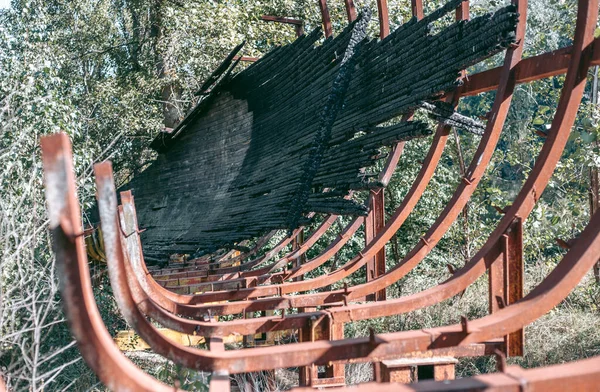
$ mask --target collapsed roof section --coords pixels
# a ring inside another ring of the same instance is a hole
[[[322,33],[316,30],[288,45],[276,48],[243,71],[233,75],[232,66],[174,132],[160,134],[151,145],[160,153],[159,158],[125,187],[132,188],[139,205],[138,215],[141,226],[148,229],[142,234],[147,260],[163,260],[170,253],[194,253],[200,250],[212,250],[277,229],[292,229],[306,222],[309,211],[351,215],[366,214],[366,206],[343,197],[350,191],[385,186],[370,173],[381,156],[380,148],[432,133],[427,124],[419,121],[403,121],[384,126],[380,125],[420,107],[432,112],[432,117],[461,122],[461,116],[434,101],[458,86],[460,71],[498,52],[514,42],[517,15],[513,5],[471,20],[454,23],[436,33],[432,33],[432,24],[456,8],[460,1],[455,0],[420,21],[413,19],[382,40],[365,39],[369,13],[365,12],[334,39],[330,38],[317,45]],[[477,128],[477,124],[463,120],[466,126]]]

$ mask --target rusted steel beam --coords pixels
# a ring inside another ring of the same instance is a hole
[[[260,18],[264,21],[275,22],[279,23],[290,24],[294,26],[297,37],[303,36],[304,32],[304,21],[297,19],[281,17],[272,16],[264,15]]]
[[[502,239],[504,247],[503,252],[506,292],[506,304],[510,305],[517,302],[523,298],[524,284],[523,240],[523,218],[517,217]],[[521,329],[505,336],[505,343],[508,356],[524,356],[524,330]]]
[[[524,59],[523,59],[516,68],[514,77],[517,84],[525,83],[566,73],[571,60],[571,54],[574,48],[570,46],[553,51]],[[500,67],[466,76],[464,80],[464,84],[458,89],[458,93],[462,96],[469,96],[478,94],[484,92],[495,90],[498,85],[497,81],[500,73]],[[596,38],[590,50],[592,57],[590,65],[600,65],[600,38]]]
[[[238,60],[238,59],[243,62],[255,62],[259,60],[259,57],[240,56],[239,56],[234,57],[234,60]]]
[[[201,280],[194,281],[193,279],[186,279],[198,277],[205,278],[210,278],[211,281],[228,280],[238,279],[240,283],[242,278],[259,276],[268,274],[283,268],[292,261],[304,255],[330,228],[337,218],[337,215],[329,215],[309,237],[303,244],[296,249],[292,249],[289,253],[273,263],[259,269],[212,275],[209,277],[205,271],[195,271],[179,274],[172,274],[164,278],[155,275],[155,279],[159,282],[164,283],[169,287],[189,286],[196,283],[201,283]],[[180,278],[184,278],[187,283],[179,283]],[[291,241],[293,242],[297,236],[292,236]],[[274,256],[277,255],[273,252],[269,252]]]
[[[353,0],[344,0],[345,4],[345,7],[347,15],[348,20],[350,23],[352,22],[356,19],[357,15],[356,8]]]
[[[219,392],[230,392],[230,380],[228,371],[218,370],[220,371],[213,371],[210,378],[209,389],[210,391]],[[210,337],[209,340],[209,350],[216,354],[221,354],[225,352],[225,349],[223,339],[220,337]]]
[[[292,244],[292,250],[296,252],[305,241],[304,235],[304,231],[301,231],[295,238]],[[306,263],[306,255],[304,254],[292,260],[293,266],[293,268],[299,268]],[[304,276],[302,275],[295,278],[294,279],[295,281],[302,280]]]
[[[422,0],[411,0],[411,5],[412,15],[415,17],[419,20],[423,19],[424,15],[423,4]]]
[[[491,392],[561,392],[565,391],[576,392],[585,392],[595,390],[600,383],[600,356],[569,363],[531,369],[523,369],[518,366],[508,366],[504,372],[479,375],[473,377],[441,382],[437,381],[426,381],[409,385],[368,383],[356,385],[350,387],[336,388],[331,389],[332,391],[383,392],[444,392],[474,391]],[[315,390],[307,388],[293,388],[292,392],[309,392]]]
[[[370,243],[376,235],[380,233],[385,225],[385,201],[383,189],[371,190],[370,207],[370,211],[365,221],[365,239],[366,243]],[[386,260],[385,247],[382,247],[374,256],[367,261],[366,266],[366,278],[367,282],[371,281],[385,274],[386,266]],[[372,294],[366,296],[366,301],[384,301],[386,298],[386,290],[382,289]]]
[[[323,30],[326,38],[327,38],[331,37],[333,33],[332,28],[330,16],[327,4],[327,0],[318,0],[318,2],[321,14],[322,20]]]
[[[463,20],[469,20],[470,18],[470,7],[469,0],[464,0],[458,8],[457,7],[455,19],[458,21]]]
[[[306,366],[299,369],[299,385],[317,387],[341,384],[343,385],[345,381],[344,368],[344,364],[332,364],[325,367],[325,374],[320,377],[318,367],[314,365]],[[332,324],[325,316],[318,318],[311,318],[310,324],[306,328],[302,328],[299,332],[299,342],[305,342],[336,340],[343,339],[343,324]]]
[[[160,392],[171,392],[175,389],[161,383],[139,369],[121,353],[103,324],[93,296],[87,259],[82,233],[81,215],[77,198],[70,143],[66,134],[61,133],[41,138],[41,143],[45,185],[49,216],[49,227],[51,231],[58,275],[61,282],[62,303],[69,326],[84,359],[106,387],[115,391],[143,391],[152,390]],[[104,232],[105,236],[114,237],[116,233]]]
[[[388,36],[390,32],[389,19],[389,13],[388,9],[387,0],[377,0],[378,15],[379,19],[380,31],[380,39],[384,39]]]
[[[523,253],[522,219],[517,217],[502,236],[499,241],[500,254],[491,264],[489,268],[489,310],[491,314],[496,312],[509,304],[515,303],[523,297],[524,274]],[[524,330],[519,330],[509,335],[505,336],[505,350],[504,354],[507,356],[522,356],[524,348]]]

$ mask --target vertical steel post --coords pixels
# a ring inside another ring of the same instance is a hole
[[[371,242],[381,231],[385,225],[385,202],[383,189],[371,190],[370,211],[365,221],[365,231],[366,243]],[[383,247],[366,263],[367,282],[371,281],[384,274],[386,269],[385,261],[386,258],[385,247]],[[366,296],[366,301],[384,301],[386,298],[386,290],[383,289],[372,294]]]
[[[345,4],[347,16],[350,23],[354,21],[357,17],[357,14],[355,5],[353,0],[345,0]]]
[[[326,0],[319,0],[319,5],[322,17],[322,21],[325,37],[329,37],[332,36],[332,28],[330,16]]]
[[[304,228],[298,234],[292,241],[292,251],[297,251],[304,242]],[[306,262],[306,256],[304,252],[302,255],[301,255],[293,261],[293,266],[294,268],[298,267],[302,265]],[[300,281],[304,279],[303,275],[301,275],[291,280],[295,281]]]
[[[524,284],[523,280],[524,270],[523,257],[522,222],[522,218],[517,218],[511,225],[501,239],[499,244],[500,248],[500,253],[490,266],[489,273],[489,310],[491,314],[506,306],[514,303],[523,297],[523,290]],[[508,356],[522,356],[524,352],[524,330],[521,329],[504,337],[505,343],[505,354]]]
[[[462,2],[456,10],[456,20],[469,20],[470,18],[470,11],[469,13],[470,8],[469,4],[469,0],[463,0]]]
[[[511,305],[523,298],[524,284],[523,278],[524,274],[523,251],[523,225],[522,220],[519,216],[513,223],[506,233],[505,268],[505,276],[507,291],[507,305]],[[505,343],[508,356],[523,356],[524,352],[524,328],[510,334],[505,337]]]
[[[226,371],[213,371],[211,375],[209,387],[209,391],[230,392],[230,382],[229,373]],[[221,353],[225,352],[225,349],[223,339],[220,337],[209,337],[209,351],[216,353]]]
[[[423,4],[421,0],[411,0],[411,4],[412,14],[415,17],[419,20],[423,18],[424,16]]]
[[[314,365],[301,367],[299,370],[299,386],[326,387],[336,386],[345,384],[345,364],[334,363],[334,364],[324,366],[324,372],[319,373],[319,367]],[[344,338],[344,328],[343,323],[333,323],[328,317],[315,318],[311,320],[310,327],[300,330],[299,341],[304,342],[322,340],[339,340]]]
[[[380,29],[380,38],[383,39],[388,36],[390,32],[389,21],[389,15],[388,11],[387,0],[377,0],[378,13],[379,17]]]

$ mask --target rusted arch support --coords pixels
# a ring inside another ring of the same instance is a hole
[[[458,20],[469,20],[470,18],[470,7],[469,0],[463,0],[460,6],[457,8],[456,13],[455,19]],[[422,3],[422,0],[412,0],[415,1],[421,1]],[[422,9],[422,4],[421,7]]]
[[[91,287],[90,275],[82,232],[81,217],[76,191],[70,144],[66,134],[61,133],[41,138],[44,179],[49,216],[49,227],[52,234],[53,248],[56,258],[56,265],[61,285],[62,303],[69,326],[84,360],[108,388],[115,391],[143,391],[152,390],[160,392],[173,392],[174,388],[163,384],[141,371],[119,351],[105,327],[96,305]],[[104,233],[113,236],[117,233]]]
[[[307,241],[296,249],[292,249],[289,253],[270,265],[253,270],[226,273],[222,274],[208,275],[208,271],[195,271],[158,277],[155,277],[156,281],[167,287],[184,287],[203,282],[208,281],[212,282],[230,280],[237,280],[239,283],[243,278],[260,276],[277,270],[285,267],[291,261],[305,254],[330,228],[337,218],[337,215],[329,215],[321,224],[310,236]],[[292,240],[297,237],[292,237]]]
[[[600,214],[590,223],[592,230],[587,229],[582,235],[579,241],[575,245],[571,252],[575,252],[575,256],[576,258],[582,249],[590,249],[586,254],[593,264],[595,260],[595,255],[600,249],[600,238],[598,238],[598,229],[600,226]],[[380,350],[378,344],[383,344],[383,342],[391,342],[388,335],[394,335],[392,334],[391,334],[381,336],[381,340],[377,340],[374,342],[368,342],[369,351],[372,351],[375,343],[376,351]],[[560,271],[554,271],[548,279],[558,277],[559,279],[566,276],[564,268]],[[548,289],[547,284],[544,288],[535,289],[542,298],[542,300],[547,297]],[[520,310],[512,313],[519,315],[525,314],[530,314],[523,309],[518,309]],[[584,268],[579,268],[579,278],[586,273],[585,266],[581,266]],[[590,238],[589,232],[595,230],[596,237]],[[569,289],[565,287],[561,287],[563,293],[566,295]],[[427,346],[430,342],[429,338],[431,335],[425,334]],[[478,333],[479,328],[474,327],[470,329],[475,333]],[[573,282],[573,279],[577,279],[577,276],[570,276],[568,281]],[[352,343],[355,345],[361,343],[355,339]],[[593,250],[588,248],[595,244],[595,248]],[[533,310],[540,311],[539,307],[534,307]],[[443,328],[438,329],[444,334],[445,329]],[[501,312],[506,312],[508,308],[501,310]],[[596,241],[592,244],[589,244],[591,240]],[[560,284],[555,284],[555,286],[565,286]],[[554,299],[552,300],[557,302],[561,299]],[[428,333],[436,334],[434,331]],[[459,331],[461,331],[462,327],[459,327]],[[404,346],[408,346],[405,341]],[[567,258],[572,255],[567,255],[566,258]],[[565,263],[562,261],[561,266]],[[571,268],[567,265],[567,269]],[[479,321],[475,321],[472,323],[476,323]],[[294,354],[294,358],[298,355]],[[545,307],[549,306],[547,303]],[[576,285],[576,282],[572,283]],[[295,353],[299,354],[294,350]]]
[[[328,38],[332,36],[333,30],[332,32],[332,27],[331,20],[326,0],[318,0],[321,13],[322,19],[323,30],[326,38]]]
[[[560,301],[570,290],[594,263],[600,248],[600,237],[597,232],[600,227],[600,215],[596,215],[587,228],[559,266],[541,285],[523,300],[481,320],[473,321],[470,328],[471,333],[466,336],[461,326],[441,328],[423,333],[413,332],[382,335],[373,342],[368,339],[354,339],[347,343],[356,348],[365,347],[367,355],[381,355],[388,351],[381,348],[401,345],[405,352],[420,346],[431,346],[431,336],[446,336],[446,339],[436,340],[439,345],[457,341],[449,338],[458,334],[463,344],[471,340],[485,340],[486,335],[498,333],[495,324],[499,322],[508,330],[520,326],[514,322],[538,317],[540,312],[544,312]],[[352,353],[344,354],[344,348],[339,352],[329,344],[324,346],[318,342],[304,345],[300,351],[295,346],[289,356],[286,349],[279,347],[267,350],[247,350],[248,361],[243,362],[250,367],[240,371],[262,370],[249,366],[263,364],[263,360],[257,361],[260,352],[266,354],[266,358],[262,355],[264,361],[275,356],[278,364],[283,359],[288,363],[304,363],[307,353],[313,350],[313,357],[309,363],[326,363],[333,358],[329,356],[334,350],[337,357],[341,358]],[[79,286],[81,294],[91,297],[91,286],[80,284],[86,280],[89,285],[89,275],[82,275],[73,280],[67,280],[63,288],[67,298],[72,293],[76,293],[71,285]],[[86,261],[81,241],[81,253],[71,260],[81,264]],[[101,199],[115,190],[99,187]],[[234,359],[239,353],[232,352],[227,355],[238,366],[243,363]],[[56,216],[59,223],[62,219],[55,208],[50,208],[50,216]],[[107,257],[120,257],[116,245]],[[79,312],[76,317],[85,319],[90,314]],[[70,227],[77,227],[78,214],[71,220],[75,223]],[[116,226],[115,221],[112,226],[110,224],[104,225],[115,231]],[[343,341],[335,343],[334,347],[343,347]],[[106,239],[111,242],[117,242],[113,235]],[[57,261],[61,263],[68,260],[60,257]],[[557,290],[556,295],[548,295],[548,292]],[[405,335],[403,339],[394,339],[399,335]],[[67,308],[67,314],[75,315]],[[74,229],[67,229],[66,232],[72,233]],[[116,210],[116,201],[111,209]],[[406,337],[413,343],[407,344]],[[57,246],[59,251],[64,246]],[[63,224],[65,228],[70,224]],[[419,342],[416,347],[414,341]],[[230,361],[222,357],[225,362]],[[103,217],[108,218],[104,212]],[[63,189],[65,184],[60,184]],[[97,170],[97,174],[103,174]],[[118,289],[123,285],[117,285]],[[484,332],[484,328],[490,328]],[[70,302],[66,301],[67,306]]]
[[[596,389],[600,382],[600,357],[595,357],[568,363],[532,369],[523,369],[517,366],[509,366],[502,373],[483,374],[472,377],[449,381],[426,381],[408,385],[385,383],[386,384],[368,383],[335,389],[332,391],[373,392],[441,392],[476,391],[487,392],[519,392],[523,391],[534,392],[587,392]],[[303,388],[293,388],[292,392],[313,392],[315,389]]]
[[[355,8],[354,0],[344,0],[345,2],[345,6],[348,19],[349,22],[353,22],[357,17],[356,6]]]

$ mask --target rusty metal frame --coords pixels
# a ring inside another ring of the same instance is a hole
[[[595,390],[600,382],[600,357],[593,357],[587,359],[556,365],[532,369],[523,369],[518,366],[510,366],[499,373],[485,374],[456,380],[444,381],[425,381],[410,385],[382,383],[367,383],[354,386],[350,388],[332,388],[331,391],[408,392],[446,392],[473,391],[490,392],[494,391],[511,392],[551,392],[574,391],[585,392]],[[292,392],[303,392],[314,391],[314,389],[304,388],[293,388]]]
[[[113,390],[118,390],[170,392],[175,389],[157,381],[139,369],[121,353],[105,328],[95,302],[91,287],[90,275],[87,261],[78,201],[76,195],[70,144],[66,134],[58,134],[41,139],[45,184],[49,215],[49,227],[52,234],[54,251],[56,255],[58,275],[61,282],[61,292],[63,304],[70,329],[76,339],[79,350],[86,362],[106,386]],[[115,237],[116,233],[103,233],[106,235]]]
[[[173,343],[152,335],[157,331],[137,312],[137,308],[131,298],[121,297],[121,290],[128,291],[123,271],[111,262],[124,257],[119,244],[116,199],[110,164],[104,163],[96,167],[101,215],[107,243],[109,270],[116,297],[122,309],[129,309],[124,315],[138,330],[143,338],[156,348],[157,343],[167,344],[178,363],[188,363],[190,354],[197,361],[193,367],[206,366],[210,369],[234,369],[241,372],[261,370],[267,366],[278,367],[278,363],[284,363],[288,366],[343,360],[357,360],[356,358],[382,358],[404,352],[446,347],[453,345],[463,345],[488,339],[495,335],[510,332],[535,319],[550,309],[566,296],[593,264],[600,249],[600,215],[596,215],[563,260],[544,282],[522,300],[499,311],[495,314],[462,325],[438,328],[425,331],[413,331],[378,335],[370,338],[346,339],[341,341],[302,343],[302,350],[291,349],[281,346],[264,349],[250,349],[244,350],[246,360],[241,360],[237,351],[220,355],[192,353],[199,350],[184,350]],[[55,210],[51,210],[52,221],[59,222],[60,233],[72,233],[64,239],[78,238],[72,228],[80,226],[79,216],[68,218],[63,215],[62,209]],[[90,277],[79,276],[75,279],[63,281],[63,292],[67,298],[73,293],[91,294],[91,285],[85,288],[81,283]],[[69,260],[61,251],[65,245],[57,242],[58,264],[86,262],[82,241],[80,254]],[[65,178],[64,172],[56,172],[46,164],[47,178]],[[55,197],[52,193],[69,194],[69,190],[58,191],[55,186],[49,189],[49,202]],[[65,302],[68,314],[73,303],[69,297]],[[89,316],[89,311],[76,316],[84,319]],[[70,195],[74,201],[74,184],[72,184]],[[45,162],[52,161],[51,157],[45,157]],[[74,285],[80,290],[72,290]],[[62,189],[67,189],[62,182]],[[151,342],[150,337],[157,341]]]
[[[196,281],[186,279],[190,278],[205,278],[210,277],[212,281],[229,280],[263,275],[275,271],[284,267],[291,261],[305,254],[330,228],[337,218],[337,215],[329,215],[324,220],[302,245],[292,250],[287,254],[271,264],[258,269],[249,269],[273,258],[278,252],[282,244],[288,245],[294,238],[286,238],[263,258],[258,262],[251,261],[244,264],[248,265],[253,264],[251,267],[247,267],[239,271],[233,271],[225,273],[216,273],[224,270],[237,269],[236,266],[204,270],[196,270],[187,272],[164,275],[154,275],[156,281],[162,284],[167,284],[167,287],[182,287],[202,282],[200,280]],[[186,280],[186,283],[178,283],[182,278]],[[174,281],[176,282],[172,286],[168,285]]]
[[[324,319],[336,323],[400,313],[431,305],[458,293],[472,283],[501,258],[511,257],[505,242],[510,236],[510,229],[527,217],[546,186],[565,146],[584,90],[586,72],[598,55],[593,35],[598,13],[598,0],[580,0],[574,44],[561,58],[568,57],[567,75],[556,113],[550,131],[533,169],[514,202],[478,253],[448,280],[433,288],[407,297],[372,304],[346,305],[347,301],[363,297],[386,287],[403,276],[426,256],[456,218],[481,178],[497,142],[516,82],[534,77],[533,71],[541,77],[560,71],[563,63],[550,67],[521,59],[525,23],[526,1],[517,0],[521,19],[517,32],[520,43],[507,51],[505,63],[500,73],[498,92],[487,129],[465,178],[452,199],[428,233],[398,266],[368,283],[343,290],[308,295],[284,296],[300,286],[314,288],[313,283],[303,286],[295,282],[252,288],[239,297],[246,301],[219,305],[192,305],[221,298],[219,292],[194,296],[164,295],[178,307],[193,309],[198,314],[229,314],[276,308],[312,306],[343,301],[345,306],[280,318],[278,323],[271,317],[218,323],[206,334],[216,336],[236,324],[254,333],[256,325],[268,321],[279,326],[299,321],[297,328],[305,327],[306,318]],[[502,293],[509,299],[504,307],[483,318],[448,327],[375,335],[365,338],[307,342],[293,345],[230,351],[188,349],[160,336],[139,309],[147,310],[150,315],[171,322],[180,309],[164,309],[163,304],[148,296],[126,259],[137,253],[142,261],[139,243],[130,248],[128,238],[120,229],[112,171],[108,162],[95,167],[109,272],[117,301],[126,319],[157,352],[187,367],[220,372],[240,373],[282,367],[378,360],[410,352],[468,346],[515,333],[548,311],[564,298],[595,263],[600,249],[600,215],[596,214],[558,266],[538,287],[520,300],[519,293]],[[142,384],[154,390],[168,390],[123,358],[108,336],[93,302],[73,177],[68,139],[64,134],[44,139],[42,145],[50,220],[61,278],[63,299],[67,316],[84,357],[105,384],[114,389],[143,390]],[[385,227],[350,264],[353,268],[381,249],[402,223],[430,179],[448,134],[447,128],[440,126],[423,169],[404,201]],[[495,82],[479,82],[474,76],[457,94],[467,95],[482,88],[493,88]],[[600,371],[586,366],[577,374],[585,374],[590,379],[598,379]],[[274,294],[275,298],[248,300],[246,299]],[[399,158],[402,148],[397,146],[391,155]],[[190,321],[196,330],[201,322]],[[510,351],[510,339],[505,344]],[[235,295],[224,300],[238,299]],[[597,359],[586,362],[597,364]]]
[[[370,294],[383,289],[403,277],[430,252],[452,224],[476,188],[492,156],[505,120],[511,100],[514,81],[511,77],[514,69],[521,59],[526,10],[520,10],[522,16],[516,36],[521,40],[521,45],[508,49],[499,89],[492,110],[493,115],[488,122],[485,133],[481,140],[465,178],[444,210],[428,232],[406,257],[395,267],[387,273],[363,285],[355,286],[347,290],[298,296],[294,297],[294,301],[301,302],[293,307],[315,306],[330,302],[338,302],[344,300],[360,299]],[[401,216],[406,210],[404,201],[382,231],[352,260],[343,267],[328,275],[309,280],[231,291],[214,292],[196,295],[191,303],[246,299],[250,295],[254,297],[280,295],[309,290],[334,283],[356,271],[361,267],[382,248],[396,232],[408,214]],[[209,308],[213,312],[224,312],[223,308],[229,305],[216,305]],[[420,183],[429,181],[420,172],[414,183]],[[231,305],[239,309],[241,302]],[[272,304],[274,300],[268,299],[263,301]],[[405,198],[412,196],[410,191]],[[419,192],[417,199],[423,194]]]
[[[298,37],[302,36],[304,33],[304,23],[302,20],[290,18],[280,17],[275,16],[263,15],[261,18],[261,20],[269,22],[273,22],[287,24],[294,26],[297,38]]]
[[[333,32],[332,27],[331,20],[328,7],[327,4],[327,0],[318,0],[318,2],[321,14],[323,30],[326,38],[328,38],[332,36]]]

